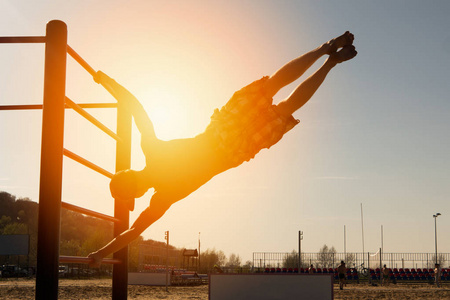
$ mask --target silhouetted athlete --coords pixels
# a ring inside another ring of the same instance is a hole
[[[323,44],[317,48],[289,62],[271,76],[256,81],[236,92],[223,108],[215,110],[210,123],[204,132],[192,138],[179,139],[164,141],[157,138],[152,122],[139,102],[130,92],[102,72],[98,72],[94,79],[98,83],[102,84],[119,102],[125,103],[134,118],[135,123],[141,134],[141,147],[146,159],[146,167],[141,171],[127,170],[116,173],[111,180],[110,187],[112,196],[126,205],[130,210],[134,209],[135,198],[142,197],[151,187],[155,190],[148,208],[143,211],[131,227],[115,238],[104,247],[88,256],[93,259],[92,266],[98,266],[104,257],[119,250],[138,237],[147,228],[161,217],[171,205],[189,195],[216,175],[253,158],[261,149],[270,147],[279,141],[285,133],[297,125],[298,121],[291,115],[308,101],[323,82],[329,71],[339,63],[352,59],[357,53],[353,44],[354,35],[348,32]],[[272,105],[272,98],[280,89],[296,80],[315,62],[324,55],[330,55],[319,69],[296,88],[287,98],[276,105]]]

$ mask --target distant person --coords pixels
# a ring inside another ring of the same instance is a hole
[[[218,265],[214,265],[214,270],[219,273],[224,273],[224,272]]]
[[[130,210],[134,210],[135,198],[141,198],[151,187],[155,190],[148,208],[143,211],[131,227],[115,238],[104,247],[88,256],[93,259],[91,266],[99,266],[103,258],[121,249],[140,236],[143,231],[163,216],[170,206],[186,197],[218,174],[252,159],[261,149],[270,147],[278,142],[284,134],[300,123],[292,115],[310,99],[323,82],[328,73],[338,64],[351,59],[358,55],[353,44],[354,35],[348,32],[291,61],[282,67],[271,76],[256,81],[236,92],[223,108],[215,110],[205,131],[195,137],[165,141],[157,138],[152,122],[139,101],[127,90],[100,70],[93,79],[104,86],[119,102],[124,104],[130,112],[141,135],[141,147],[146,160],[146,166],[141,171],[127,170],[116,173],[111,180],[110,189],[112,196]],[[272,98],[281,89],[297,79],[323,55],[329,56],[322,66],[297,87],[287,98],[276,105],[272,104]]]
[[[308,269],[308,273],[310,274],[314,274],[314,268],[312,263]]]
[[[384,264],[382,270],[382,274],[383,278],[382,285],[386,285],[387,286],[389,285],[389,281],[390,269],[386,267],[386,264]]]
[[[346,277],[347,269],[344,261],[341,261],[341,263],[339,267],[337,269],[338,273],[339,281],[340,290],[343,290],[344,284],[346,284]]]
[[[441,273],[440,264],[435,264],[434,272],[435,278],[435,283],[437,287],[440,287],[440,281]]]

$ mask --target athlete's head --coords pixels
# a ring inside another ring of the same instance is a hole
[[[137,188],[136,171],[130,170],[130,169],[118,172],[112,177],[110,184],[110,188],[111,194],[113,198],[122,200],[123,201],[136,198],[137,194]]]

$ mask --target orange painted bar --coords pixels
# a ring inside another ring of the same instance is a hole
[[[46,41],[46,37],[44,36],[20,36],[18,37],[0,37],[0,43],[45,43]]]
[[[111,216],[94,211],[83,208],[72,204],[64,202],[61,202],[61,207],[66,209],[95,217],[101,219],[117,223],[118,223],[122,222],[120,220]]]
[[[42,109],[44,105],[40,104],[32,104],[30,105],[0,105],[0,110],[33,110]],[[117,108],[117,103],[81,103],[83,104],[78,104],[78,106],[85,109],[94,108]],[[72,108],[68,105],[64,105],[66,109]]]
[[[96,74],[96,71],[79,55],[68,45],[67,46],[67,53],[74,59],[87,71],[93,76],[97,75]]]
[[[113,138],[118,141],[121,141],[121,138],[115,133],[107,127],[104,125],[94,117],[85,111],[84,109],[74,102],[67,97],[66,96],[65,101],[66,105],[70,106],[70,107],[81,115],[101,130]]]
[[[94,164],[89,161],[70,151],[66,149],[63,149],[63,154],[68,157],[74,160],[99,173],[106,176],[107,177],[112,178],[113,176],[113,174]]]

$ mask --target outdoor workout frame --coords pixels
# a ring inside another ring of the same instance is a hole
[[[71,56],[85,69],[93,76],[96,72],[67,44],[67,26],[63,21],[53,20],[48,23],[46,29],[46,36],[40,37],[0,37],[0,43],[45,43],[45,60],[43,105],[18,105],[0,106],[1,110],[42,109],[42,128],[39,206],[37,260],[36,289],[35,298],[41,300],[58,299],[58,271],[59,263],[90,263],[90,258],[59,256],[60,230],[60,215],[61,207],[106,220],[114,222],[114,236],[118,235],[129,228],[129,212],[123,204],[115,201],[114,206],[114,217],[109,216],[69,204],[61,201],[63,155],[68,157],[110,178],[114,175],[64,148],[63,144],[64,136],[64,116],[66,108],[72,108],[99,128],[116,140],[116,172],[130,167],[131,155],[131,138],[132,116],[121,103],[98,103],[77,105],[65,96],[67,53]],[[104,259],[103,263],[114,264],[113,268],[112,299],[126,299],[128,282],[128,247],[114,253],[114,259]],[[110,108],[117,107],[117,135],[89,114],[82,108]]]

